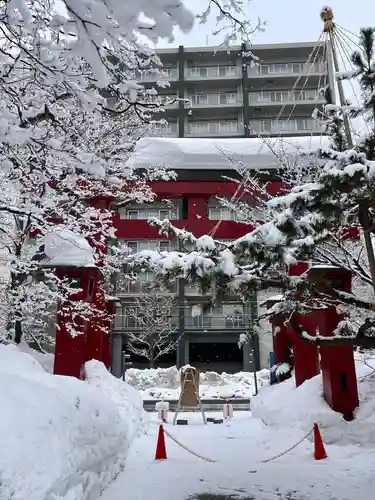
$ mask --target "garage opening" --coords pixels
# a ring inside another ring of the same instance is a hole
[[[242,370],[243,366],[243,351],[238,347],[238,343],[189,343],[189,363],[195,367],[202,371],[211,371],[232,373],[236,373]]]

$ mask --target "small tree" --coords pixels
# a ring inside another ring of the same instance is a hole
[[[132,318],[137,327],[137,331],[129,332],[127,340],[128,344],[128,349],[132,353],[145,358],[149,361],[150,367],[155,367],[155,362],[164,355],[175,350],[178,340],[173,334],[177,332],[177,328],[172,322],[172,309],[175,303],[175,297],[155,288],[151,288],[143,293],[135,300],[134,305],[128,309],[127,314]]]

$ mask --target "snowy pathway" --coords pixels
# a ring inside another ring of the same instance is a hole
[[[264,426],[260,420],[251,418],[246,412],[238,412],[230,423],[219,425],[209,424],[205,427],[197,414],[188,416],[189,426],[166,426],[170,433],[194,451],[218,462],[211,463],[200,460],[179,447],[166,436],[168,461],[154,462],[154,456],[158,427],[154,416],[148,435],[143,436],[135,442],[128,458],[125,470],[103,494],[101,500],[196,500],[226,500],[235,495],[251,500],[303,500],[369,500],[375,487],[375,478],[371,465],[375,463],[375,451],[361,449],[351,446],[342,447],[332,446],[327,447],[329,459],[321,461],[313,461],[313,444],[307,440],[287,455],[267,464],[260,462],[279,453],[296,443],[303,435],[296,429],[274,430]]]

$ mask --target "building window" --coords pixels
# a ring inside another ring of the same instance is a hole
[[[172,124],[168,123],[169,124],[165,124],[155,123],[153,126],[153,133],[156,135],[168,135],[172,134]]]
[[[219,98],[220,104],[236,104],[237,102],[237,94],[235,93],[225,93],[223,94],[219,94]]]
[[[196,134],[201,134],[208,133],[209,131],[209,123],[207,122],[194,122],[190,123],[190,129],[191,133]]]
[[[138,251],[138,242],[134,241],[129,241],[125,243],[131,252],[132,253],[137,253]]]
[[[211,207],[209,203],[208,210],[208,219],[211,220],[235,221],[239,220],[238,219],[236,212],[233,211],[228,208],[230,207],[220,206],[218,201],[215,204],[215,200],[210,202],[208,202],[211,203]]]
[[[168,252],[170,249],[170,241],[166,240],[167,241],[160,241],[159,244],[159,249],[161,252],[166,251]]]
[[[201,305],[195,304],[191,306],[190,305],[187,317],[187,324],[194,328],[210,328],[212,323],[212,318],[210,313],[204,313]]]
[[[219,125],[219,132],[222,133],[226,134],[227,133],[233,133],[237,132],[237,122],[227,121],[225,122],[219,122],[218,127]]]
[[[206,78],[208,74],[208,70],[207,67],[190,67],[189,70],[190,76],[195,77],[199,77]]]
[[[140,218],[139,215],[139,211],[137,210],[128,210],[127,213],[127,219],[136,220]]]
[[[269,120],[262,120],[261,123],[261,132],[271,132],[271,121]]]
[[[292,65],[292,69],[293,73],[299,73],[301,72],[303,68],[303,64],[299,63],[293,63]]]
[[[227,76],[236,76],[236,66],[219,66],[218,69],[218,76],[224,77]]]
[[[307,120],[305,119],[296,119],[296,129],[299,130],[307,130],[308,128],[307,124]]]
[[[147,207],[143,207],[138,209],[130,208],[125,210],[125,218],[132,220],[147,220],[152,217],[157,218],[161,220],[169,219],[170,220],[178,218],[177,207],[169,208]]]
[[[144,250],[149,250],[170,251],[170,240],[164,240],[160,241],[156,240],[139,240],[137,241],[127,241],[125,242],[128,247],[132,253],[137,253]]]
[[[137,320],[137,310],[136,306],[132,307],[133,306],[124,306],[122,310],[122,323],[125,328],[134,329],[138,329],[141,327],[140,326]]]
[[[196,95],[192,95],[189,97],[191,101],[192,105],[207,105],[208,101],[208,95],[206,94],[194,94]]]

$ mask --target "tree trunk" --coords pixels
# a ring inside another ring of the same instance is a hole
[[[22,324],[21,320],[15,320],[15,329],[14,342],[19,345],[22,339]]]
[[[149,364],[150,368],[154,369],[156,366],[156,361],[154,357],[151,357],[153,358],[149,360]]]

